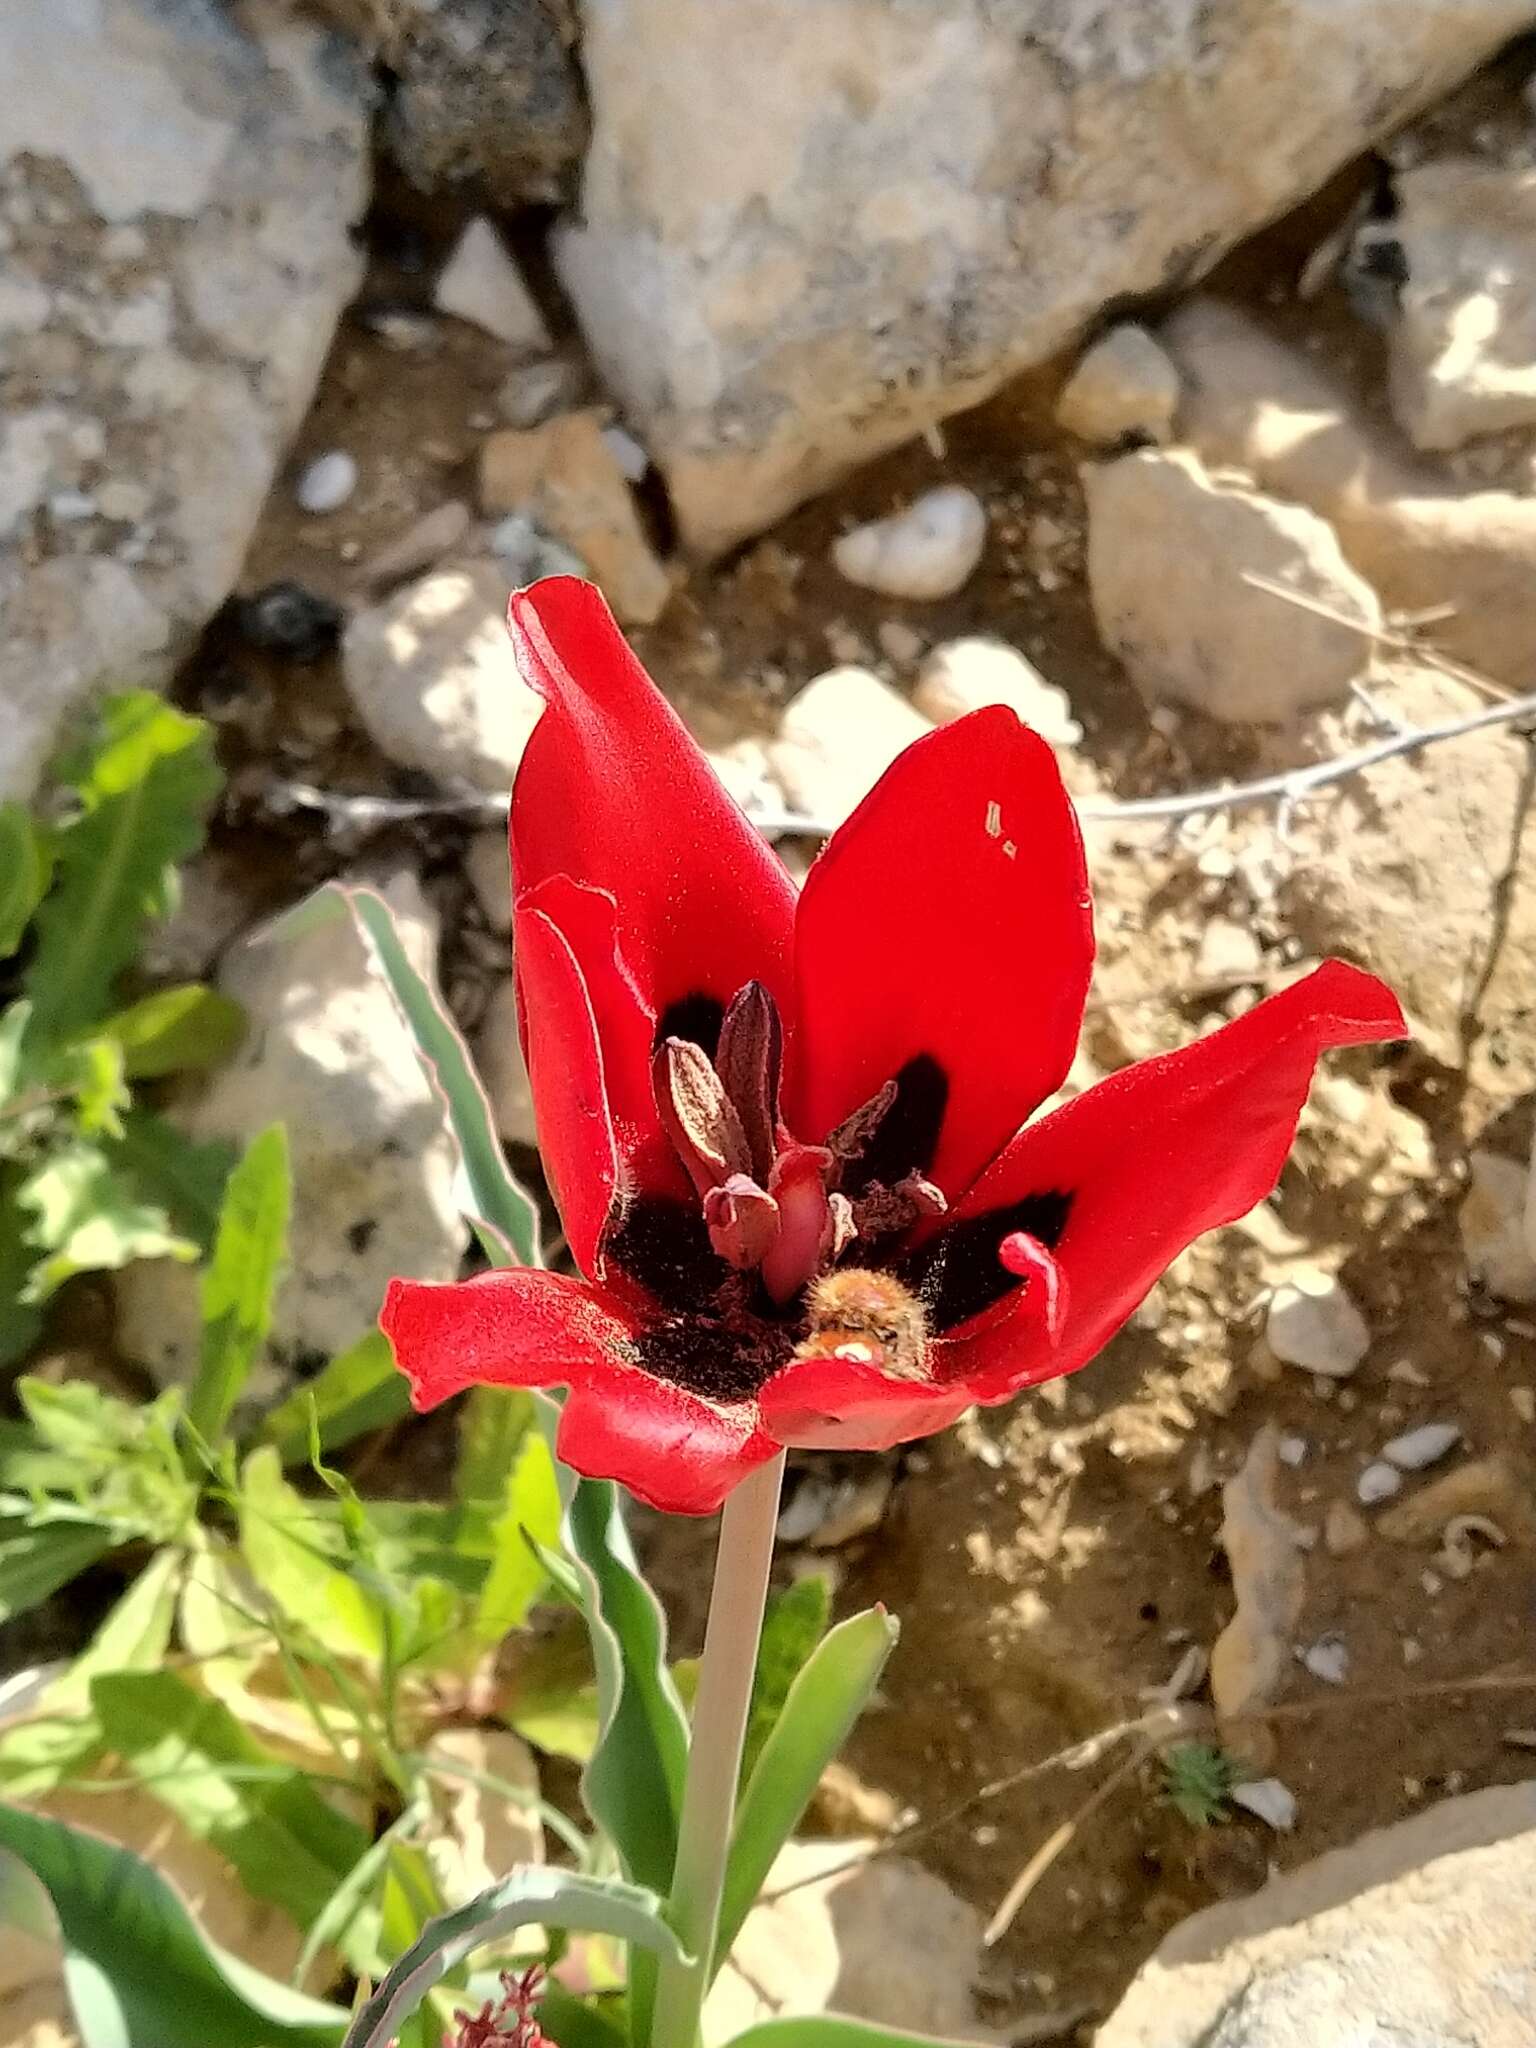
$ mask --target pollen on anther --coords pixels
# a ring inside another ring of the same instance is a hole
[[[1002,849],[1006,857],[1012,859],[1016,858],[1017,852],[1017,848],[1016,843],[1011,840],[1005,840]]]
[[[993,838],[1000,837],[1002,830],[1001,804],[996,801],[989,801],[986,812],[985,829],[988,835]]]

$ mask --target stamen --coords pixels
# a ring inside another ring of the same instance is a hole
[[[896,1100],[898,1091],[896,1080],[886,1080],[878,1092],[843,1120],[827,1137],[827,1147],[836,1159],[843,1162],[853,1161],[862,1155]]]
[[[759,1265],[775,1239],[779,1225],[778,1202],[755,1181],[743,1174],[733,1174],[721,1185],[705,1193],[702,1211],[713,1250],[735,1268],[743,1272]]]
[[[782,1051],[782,1030],[776,1006],[763,985],[752,980],[736,994],[724,1015],[715,1063],[725,1094],[737,1112],[746,1140],[753,1173],[761,1183],[771,1172],[776,1142]]]
[[[836,1229],[825,1182],[832,1162],[830,1153],[823,1147],[793,1145],[778,1155],[768,1187],[779,1208],[779,1233],[762,1261],[762,1278],[772,1299],[782,1303],[799,1293],[826,1258]]]
[[[707,1054],[693,1041],[670,1038],[657,1049],[652,1062],[653,1087],[661,1121],[700,1195],[721,1184],[733,1173],[751,1174],[752,1159],[741,1122]]]

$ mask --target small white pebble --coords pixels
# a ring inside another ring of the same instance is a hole
[[[1276,1831],[1289,1832],[1295,1827],[1298,1809],[1295,1794],[1280,1780],[1275,1777],[1244,1782],[1234,1786],[1231,1795],[1233,1803],[1259,1818]]]
[[[1422,1425],[1393,1439],[1383,1447],[1383,1457],[1402,1471],[1421,1471],[1449,1454],[1462,1440],[1462,1431],[1458,1425],[1446,1422],[1436,1422]]]
[[[1421,1643],[1417,1639],[1406,1637],[1401,1640],[1401,1652],[1404,1665],[1411,1665],[1419,1662],[1424,1653]]]
[[[1300,1653],[1300,1660],[1311,1675],[1328,1684],[1337,1685],[1344,1683],[1348,1673],[1349,1657],[1347,1648],[1341,1637],[1334,1635],[1323,1636]]]
[[[1396,1495],[1402,1487],[1402,1476],[1398,1469],[1382,1460],[1377,1460],[1365,1467],[1356,1480],[1356,1495],[1362,1505],[1375,1505]]]
[[[1309,1446],[1305,1438],[1297,1435],[1285,1435],[1280,1438],[1277,1446],[1278,1454],[1282,1462],[1291,1467],[1298,1467],[1305,1462]]]
[[[1421,1585],[1427,1597],[1435,1598],[1444,1590],[1444,1582],[1440,1576],[1427,1568],[1421,1575]]]
[[[640,483],[650,467],[650,457],[637,438],[621,425],[611,424],[601,430],[601,437],[622,473],[630,483]]]
[[[1430,1386],[1430,1379],[1421,1368],[1406,1359],[1399,1359],[1390,1364],[1387,1370],[1387,1377],[1394,1382],[1424,1388]]]
[[[1529,1424],[1536,1423],[1536,1390],[1527,1385],[1516,1385],[1510,1387],[1508,1391],[1510,1403],[1520,1421]]]
[[[335,512],[351,498],[358,482],[358,467],[353,457],[344,450],[335,449],[319,456],[304,469],[295,486],[295,500],[302,510],[315,516]]]
[[[48,501],[48,509],[53,519],[60,523],[71,523],[93,518],[98,512],[97,500],[88,493],[75,490],[62,490],[53,494]]]

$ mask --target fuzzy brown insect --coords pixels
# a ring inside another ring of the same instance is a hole
[[[920,1301],[889,1272],[856,1268],[831,1271],[813,1282],[807,1293],[808,1334],[796,1349],[796,1359],[840,1357],[871,1364],[890,1378],[924,1381],[930,1376],[926,1361],[927,1321]]]

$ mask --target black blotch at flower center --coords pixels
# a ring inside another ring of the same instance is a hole
[[[700,1046],[713,1061],[718,1048],[726,1007],[719,999],[702,992],[695,992],[671,1002],[660,1015],[652,1043],[659,1048],[670,1038],[688,1040]]]
[[[908,1060],[894,1077],[896,1094],[854,1160],[845,1168],[841,1186],[854,1199],[873,1183],[892,1188],[911,1174],[926,1175],[936,1153],[949,1093],[948,1075],[931,1054],[921,1053]]]
[[[985,1310],[1019,1285],[1019,1279],[1002,1265],[998,1253],[1005,1237],[1021,1231],[1053,1251],[1065,1231],[1074,1198],[1070,1191],[1052,1190],[1029,1194],[1004,1207],[946,1225],[939,1235],[895,1264],[896,1275],[922,1301],[936,1334],[953,1328]]]

